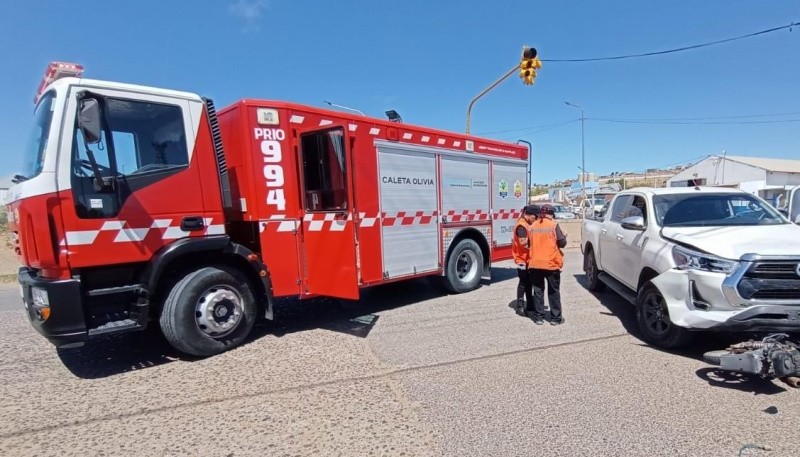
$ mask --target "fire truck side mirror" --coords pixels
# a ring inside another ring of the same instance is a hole
[[[87,144],[95,144],[100,141],[101,133],[101,115],[100,104],[96,99],[90,98],[86,98],[81,101],[78,116],[78,125]]]

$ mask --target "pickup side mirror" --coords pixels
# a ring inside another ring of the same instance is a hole
[[[644,218],[640,216],[634,216],[625,218],[620,221],[622,228],[630,230],[644,231],[645,227]]]
[[[99,103],[96,99],[90,98],[86,98],[81,101],[78,116],[78,126],[82,133],[87,144],[95,144],[100,141],[101,133],[101,112]]]

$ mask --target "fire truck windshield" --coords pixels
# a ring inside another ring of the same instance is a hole
[[[44,160],[44,156],[48,141],[56,96],[55,91],[51,91],[42,96],[35,110],[33,125],[30,132],[24,153],[23,162],[23,177],[29,179],[39,174],[42,170]]]

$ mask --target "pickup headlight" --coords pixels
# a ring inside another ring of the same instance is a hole
[[[673,259],[678,269],[683,270],[697,270],[729,274],[737,268],[738,262],[722,258],[692,250],[679,246],[674,246],[672,252]]]

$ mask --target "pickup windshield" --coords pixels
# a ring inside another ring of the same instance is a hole
[[[760,200],[750,195],[729,193],[704,193],[702,194],[686,194],[658,195],[653,197],[655,213],[659,225],[666,227],[712,226],[771,225],[787,223],[783,217],[775,210]]]
[[[29,179],[37,175],[41,172],[44,161],[44,153],[47,145],[53,113],[55,98],[55,93],[51,91],[42,96],[35,110],[33,125],[30,132],[24,153],[24,163],[23,176]]]

